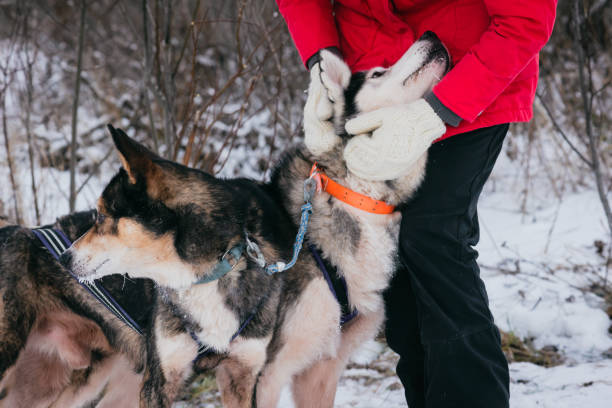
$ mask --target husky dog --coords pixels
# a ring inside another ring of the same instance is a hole
[[[348,170],[343,159],[343,149],[350,137],[344,130],[345,121],[358,114],[393,105],[410,103],[420,98],[436,84],[449,68],[450,58],[446,49],[434,33],[428,31],[389,69],[375,68],[368,71],[351,74],[349,67],[332,52],[322,51],[320,80],[327,91],[329,100],[333,102],[333,123],[339,137],[337,145],[325,153],[314,155],[303,146],[287,153],[272,175],[272,190],[295,220],[299,220],[303,200],[300,180],[307,176],[315,161],[330,179],[356,192],[395,206],[407,201],[420,184],[424,176],[426,155],[422,156],[407,173],[395,180],[381,181],[370,181],[359,178]],[[326,193],[316,194],[312,202],[313,213],[307,236],[308,241],[319,249],[324,257],[345,280],[350,304],[359,314],[342,328],[342,337],[338,353],[332,359],[322,359],[295,379],[294,396],[305,407],[310,396],[317,395],[322,398],[317,406],[332,407],[339,376],[351,354],[358,345],[376,335],[384,320],[384,307],[382,295],[396,267],[396,258],[401,217],[399,212],[388,214],[373,214],[350,205]]]
[[[164,312],[154,312],[153,328],[147,340],[147,359],[140,405],[148,407],[169,406],[191,373],[191,364],[202,345],[227,356],[216,370],[224,405],[234,407],[275,407],[282,387],[294,376],[323,356],[330,357],[335,355],[338,338],[340,310],[319,270],[310,259],[300,259],[293,269],[269,276],[256,261],[238,249],[247,241],[256,243],[264,259],[290,259],[295,235],[295,228],[280,205],[274,203],[257,183],[247,180],[220,180],[206,173],[159,158],[119,130],[109,127],[124,166],[105,188],[98,203],[98,219],[95,225],[63,254],[63,261],[82,280],[92,280],[117,272],[126,272],[132,277],[151,278],[160,286],[163,301],[168,306]],[[222,276],[215,276],[218,264],[232,260],[231,268]]]
[[[317,194],[312,201],[313,213],[307,237],[337,269],[346,280],[350,304],[359,310],[359,316],[339,331],[340,307],[311,256],[301,256],[293,268],[268,276],[258,260],[290,260],[297,224],[304,198],[302,186],[315,160],[331,178],[358,192],[396,205],[408,198],[423,178],[425,156],[403,178],[387,182],[370,182],[351,175],[343,164],[342,143],[316,158],[303,147],[288,153],[278,166],[270,183],[265,186],[245,179],[219,180],[209,174],[161,159],[117,129],[110,127],[123,167],[105,188],[98,203],[98,222],[65,253],[63,261],[82,280],[93,280],[118,271],[156,281],[167,306],[165,313],[156,312],[147,344],[147,360],[141,404],[145,406],[168,406],[191,373],[191,362],[202,345],[226,356],[220,363],[216,373],[225,407],[276,407],[281,388],[293,379],[294,396],[299,407],[332,407],[338,377],[352,350],[361,342],[375,335],[384,318],[382,294],[395,267],[399,214],[381,215],[362,212],[325,194]],[[346,65],[331,53],[323,53],[322,67],[328,74],[324,84],[334,105],[334,122],[343,141],[349,139],[342,127],[349,116],[398,103],[407,103],[422,96],[448,68],[448,55],[437,38],[430,36],[419,41],[390,70],[377,69],[352,75]],[[238,250],[245,243],[254,242],[260,250],[258,256]],[[230,270],[217,275],[218,265],[233,257]]]
[[[77,407],[86,406],[128,408],[138,404],[138,391],[142,378],[143,355],[144,345],[142,337],[117,319],[60,266],[29,229],[17,226],[7,226],[0,230],[0,407]],[[152,284],[143,280],[125,281],[120,275],[104,279],[105,287],[119,303],[129,308],[133,317],[144,327],[150,319],[150,305],[154,300],[154,289]],[[73,241],[94,224],[95,212],[89,211],[60,218],[55,224],[46,227],[62,231]]]

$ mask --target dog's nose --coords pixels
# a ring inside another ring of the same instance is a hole
[[[420,38],[419,37],[419,41],[427,41],[427,40],[435,42],[441,42],[438,36],[432,31],[431,31],[427,30],[429,31],[424,32]]]
[[[71,269],[73,257],[71,251],[67,250],[60,256],[59,261],[60,263],[66,267],[66,268]]]
[[[432,60],[437,58],[443,60],[446,66],[445,73],[450,67],[451,63],[451,59],[449,51],[439,38],[433,31],[427,31],[420,37],[419,41],[428,41],[431,45],[428,52],[429,56],[428,60]]]

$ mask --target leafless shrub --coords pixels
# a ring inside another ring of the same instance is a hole
[[[79,195],[97,178],[107,159],[112,156],[112,148],[104,129],[106,123],[112,122],[122,127],[162,156],[212,173],[264,175],[279,149],[294,139],[299,132],[306,77],[274,1],[259,2],[240,0],[217,2],[202,0],[83,1],[79,2],[25,0],[0,3],[0,29],[3,50],[13,48],[16,60],[21,60],[19,78],[7,70],[2,87],[20,96],[19,101],[4,109],[7,124],[3,139],[12,181],[11,214],[34,213],[29,222],[40,222],[46,210],[45,192],[40,190],[50,182],[41,179],[40,166],[70,171],[70,182],[52,173],[44,172],[73,209],[77,204]],[[22,195],[35,209],[23,211],[18,201]],[[26,145],[27,162],[13,150]],[[16,177],[28,168],[29,182]],[[14,120],[21,118],[19,127]]]
[[[543,112],[556,133],[569,149],[568,156],[578,166],[590,173],[596,187],[605,214],[612,244],[612,213],[610,207],[609,193],[612,186],[610,168],[612,157],[612,136],[610,132],[611,121],[608,113],[612,107],[612,96],[611,79],[612,59],[608,50],[612,33],[610,25],[606,23],[612,16],[608,1],[566,0],[559,5],[559,16],[551,43],[545,51],[542,59],[543,74],[538,92],[537,107]]]
[[[45,200],[39,197],[45,182],[37,170],[41,165],[62,169],[75,168],[71,195],[64,180],[51,180],[73,202],[100,177],[108,158],[114,159],[104,127],[110,121],[123,128],[164,157],[214,173],[263,177],[279,151],[298,137],[307,78],[274,1],[232,0],[220,2],[209,0],[119,0],[83,1],[86,8],[81,74],[77,74],[81,2],[27,0],[0,3],[0,36],[3,48],[19,47],[24,81],[19,81],[21,125],[15,126],[15,118],[8,114],[5,141],[13,152],[25,140],[28,160],[14,159],[11,173],[29,166],[29,181],[16,178],[11,197],[3,197],[11,213],[34,213],[37,223],[45,212]],[[522,186],[521,206],[526,214],[530,197],[538,192],[541,180],[548,182],[557,200],[562,200],[566,192],[594,184],[591,152],[585,119],[592,123],[593,144],[600,160],[598,185],[605,197],[610,188],[610,125],[607,113],[610,109],[610,54],[605,52],[610,41],[609,0],[580,1],[586,11],[581,24],[584,74],[589,114],[585,116],[573,27],[574,0],[560,1],[556,31],[541,56],[541,77],[533,122],[514,126],[507,153],[522,164],[515,181]],[[79,114],[72,133],[70,118],[77,100],[73,95],[77,77],[81,83],[78,102]],[[32,198],[33,211],[17,210],[20,194]],[[544,135],[555,133],[559,136],[551,140]],[[73,134],[77,148],[70,149]],[[29,184],[29,193],[22,190]]]

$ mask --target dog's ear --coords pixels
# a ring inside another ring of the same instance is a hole
[[[351,72],[348,66],[340,57],[328,50],[321,50],[320,58],[321,80],[324,86],[328,90],[328,95],[332,101],[336,102],[343,98],[344,90],[348,87],[351,76]]]
[[[157,166],[152,161],[156,156],[145,147],[129,137],[120,129],[114,128],[111,124],[107,125],[119,154],[122,165],[126,172],[131,183],[135,184],[140,176],[147,178],[151,176],[152,173],[156,171]]]

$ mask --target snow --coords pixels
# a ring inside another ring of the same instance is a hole
[[[476,247],[480,254],[481,274],[488,291],[491,310],[500,329],[512,332],[522,339],[531,338],[537,348],[553,344],[565,358],[565,364],[556,367],[545,368],[528,363],[514,363],[510,365],[511,389],[511,408],[550,407],[612,407],[612,361],[609,356],[612,345],[612,339],[608,332],[611,322],[604,310],[603,299],[584,289],[595,283],[601,284],[607,275],[604,258],[598,254],[594,245],[595,240],[607,241],[604,215],[596,192],[593,188],[572,192],[566,192],[562,200],[551,200],[550,195],[542,194],[526,213],[519,211],[517,201],[518,193],[512,189],[485,193],[480,201],[479,216],[482,231],[480,244]],[[516,169],[502,157],[492,176],[503,178]]]
[[[511,406],[518,408],[572,408],[577,407],[600,408],[609,408],[612,401],[612,360],[607,359],[599,362],[581,364],[574,366],[561,366],[550,368],[546,368],[526,363],[516,363],[511,365],[510,374],[512,379],[511,388]]]
[[[495,191],[485,191],[479,206],[479,218],[481,226],[481,240],[477,248],[480,254],[481,275],[487,287],[492,312],[500,329],[512,332],[521,338],[533,338],[535,347],[550,345],[557,346],[570,362],[582,362],[601,359],[601,354],[612,347],[612,339],[608,333],[610,321],[603,309],[603,299],[586,290],[592,283],[601,283],[607,274],[603,257],[597,254],[594,240],[607,241],[604,215],[596,192],[592,189],[565,192],[562,200],[553,200],[545,194],[535,197],[527,211],[520,211],[517,201],[518,192],[511,188]],[[491,179],[507,179],[507,175],[517,171],[515,166],[502,155]]]

